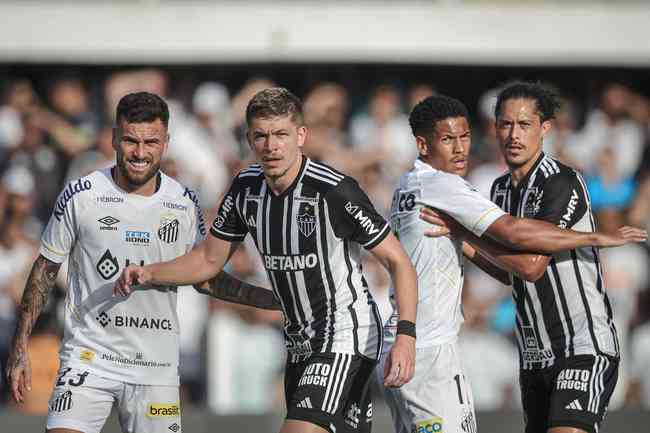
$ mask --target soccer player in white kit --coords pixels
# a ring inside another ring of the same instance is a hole
[[[68,259],[68,291],[65,303],[64,334],[60,350],[60,370],[49,404],[47,431],[59,433],[74,432],[96,433],[101,430],[115,402],[123,432],[134,433],[181,432],[178,365],[179,361],[179,326],[176,308],[176,286],[158,287],[154,290],[137,290],[128,298],[113,298],[112,288],[122,269],[132,263],[142,264],[170,260],[187,252],[204,237],[206,230],[198,201],[194,193],[160,171],[160,162],[168,144],[169,111],[166,103],[158,95],[142,92],[124,96],[118,104],[113,143],[117,156],[117,166],[94,172],[68,184],[58,198],[48,225],[42,237],[40,251],[25,288],[13,349],[8,364],[8,376],[14,399],[21,402],[30,385],[30,363],[26,353],[27,343],[33,325],[47,299],[61,263]],[[242,284],[231,285],[228,300],[235,302]],[[210,287],[201,291],[211,294]]]
[[[463,373],[456,342],[463,319],[461,300],[463,281],[463,254],[491,275],[504,278],[501,271],[458,238],[424,236],[432,227],[419,218],[423,206],[439,209],[451,216],[467,231],[478,238],[491,237],[506,246],[485,240],[485,246],[495,254],[507,259],[520,260],[522,256],[516,251],[535,251],[548,253],[569,249],[574,245],[591,245],[610,246],[626,242],[621,237],[565,230],[535,220],[511,217],[462,178],[466,174],[471,143],[467,109],[460,101],[441,95],[426,98],[414,107],[409,119],[420,155],[411,170],[403,175],[393,197],[391,213],[391,225],[417,270],[419,292],[416,325],[418,338],[416,342],[416,370],[413,379],[399,388],[384,388],[387,403],[391,411],[396,433],[426,432],[473,433],[477,431],[471,390]],[[384,327],[384,353],[381,359],[382,367],[394,338],[398,317],[395,311]],[[376,370],[380,375],[383,368]]]

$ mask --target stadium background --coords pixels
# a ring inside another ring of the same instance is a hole
[[[472,115],[473,155],[470,179],[484,190],[505,168],[498,155],[490,126],[494,89],[512,78],[541,80],[554,86],[564,97],[564,107],[546,151],[584,170],[601,228],[612,230],[625,222],[646,227],[650,221],[650,9],[645,1],[448,0],[444,1],[197,1],[163,0],[117,1],[0,1],[0,359],[5,362],[23,285],[37,247],[38,238],[64,181],[111,162],[110,123],[116,100],[127,91],[143,89],[163,94],[172,105],[171,148],[163,169],[198,190],[207,215],[211,215],[231,177],[251,157],[243,140],[243,107],[254,92],[273,83],[289,88],[305,100],[306,117],[311,133],[305,152],[357,177],[379,209],[386,213],[396,178],[410,163],[415,150],[405,116],[414,102],[435,91],[457,97],[467,104]],[[274,431],[283,413],[281,384],[284,350],[277,315],[210,301],[188,289],[179,291],[184,423],[185,431]],[[474,391],[480,431],[520,432],[523,423],[518,400],[516,350],[512,339],[513,311],[508,290],[469,268],[464,300],[467,321],[460,339],[466,370]],[[606,279],[623,345],[623,367],[604,432],[643,432],[650,423],[650,301],[647,244],[603,252]],[[39,431],[56,369],[64,280],[62,276],[30,343],[35,388],[27,405],[16,407],[8,403],[5,384],[0,382],[0,420],[3,432]],[[251,246],[241,249],[230,264],[230,271],[250,281],[267,284]],[[370,258],[365,267],[378,302],[386,309],[387,276]],[[385,407],[377,401],[375,432],[390,432]],[[104,431],[117,431],[114,419]]]

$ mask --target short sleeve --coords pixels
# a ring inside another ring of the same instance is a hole
[[[238,179],[235,179],[232,184],[229,190],[224,197],[220,205],[216,216],[211,226],[210,233],[214,236],[223,240],[234,242],[243,241],[248,231],[246,224],[243,221],[237,209],[236,203],[239,193]]]
[[[79,180],[67,186],[59,195],[48,223],[41,237],[40,253],[42,256],[55,263],[60,263],[64,262],[72,249],[77,239],[78,227],[78,212],[79,208],[78,201],[80,197],[81,190],[78,185],[87,185],[87,189],[90,189],[90,181],[86,180]]]
[[[428,207],[438,209],[449,215],[474,234],[480,238],[492,223],[505,214],[497,205],[482,195],[476,188],[459,176],[450,174],[444,174],[436,173],[433,177],[421,179],[424,185],[422,196],[417,202]]]
[[[193,212],[191,215],[192,220],[191,233],[193,233],[193,237],[192,244],[194,246],[198,245],[205,237],[207,233],[206,230],[205,222],[203,213],[198,196],[196,194],[193,190],[186,188],[184,194],[184,196],[188,197],[193,203]]]
[[[573,172],[566,173],[562,172],[548,178],[544,184],[541,192],[538,192],[535,197],[527,197],[526,207],[529,211],[526,216],[546,221],[556,225],[562,228],[570,228],[584,216],[588,209],[588,194],[578,174]]]
[[[330,214],[330,220],[337,236],[343,238],[352,240],[367,249],[371,249],[378,245],[390,232],[389,224],[376,210],[365,193],[359,186],[357,182],[350,178],[346,178],[326,194],[325,199],[328,205]]]

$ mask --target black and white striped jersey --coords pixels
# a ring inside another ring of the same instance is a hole
[[[603,284],[601,264],[597,247],[585,247],[551,255],[550,262],[543,276],[535,283],[524,281],[513,276],[513,296],[517,311],[516,330],[522,369],[546,368],[557,359],[584,354],[605,354],[618,357],[619,353],[617,334],[612,318],[611,306]],[[512,216],[540,219],[562,227],[584,232],[595,232],[595,224],[585,183],[580,173],[556,160],[542,154],[528,174],[517,187],[513,187],[509,173],[497,178],[492,186],[491,199]]]
[[[250,232],[260,254],[275,295],[283,309],[286,344],[292,361],[297,361],[317,352],[351,353],[377,359],[380,351],[381,322],[376,305],[370,294],[362,272],[360,245],[369,250],[379,244],[390,232],[388,224],[377,212],[355,180],[327,166],[303,157],[300,172],[293,184],[279,196],[269,189],[260,165],[253,165],[238,174],[221,204],[211,229],[211,234],[226,241],[242,241]]]

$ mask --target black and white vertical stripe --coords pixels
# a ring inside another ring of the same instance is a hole
[[[513,277],[513,297],[517,310],[516,324],[517,338],[523,369],[544,368],[552,365],[555,359],[584,354],[607,354],[618,357],[618,342],[608,298],[603,287],[602,271],[597,248],[588,247],[554,254],[543,276],[534,283]],[[587,211],[571,228],[578,231],[591,232],[596,230],[586,187],[581,175],[570,168],[550,158],[543,155],[519,186],[514,188],[509,174],[496,179],[491,198],[505,211],[516,217],[529,217],[526,208],[542,190],[544,194],[553,194],[543,186],[553,176],[561,174],[575,176],[578,181],[575,190],[580,200],[587,203]],[[532,361],[529,356],[535,350],[540,357],[537,361]],[[537,343],[531,345],[531,331]]]
[[[334,361],[327,383],[326,390],[321,410],[332,414],[336,413],[339,406],[348,377],[350,366],[352,362],[352,355],[340,353],[336,353]]]
[[[54,412],[63,412],[72,409],[72,393],[69,389],[62,394],[55,398],[50,405],[50,410]]]
[[[277,195],[268,188],[261,169],[254,166],[238,174],[245,185],[234,198],[235,207],[242,221],[246,222],[249,231],[263,260],[267,257],[316,257],[316,266],[292,270],[265,269],[285,316],[284,329],[289,351],[289,362],[300,362],[310,352],[336,352],[360,354],[372,358],[378,358],[381,337],[381,322],[375,303],[371,299],[361,273],[361,257],[359,244],[337,237],[332,223],[337,217],[323,197],[325,193],[338,185],[346,177],[327,166],[305,159],[300,173],[293,186],[282,194]]]

